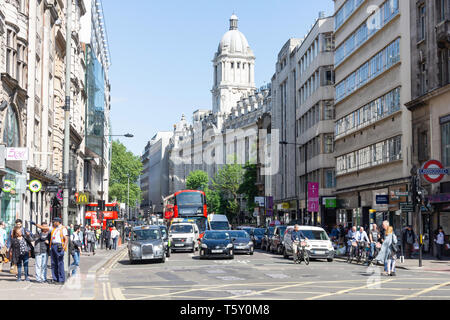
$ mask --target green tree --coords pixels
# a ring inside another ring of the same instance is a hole
[[[222,206],[223,199],[218,191],[208,188],[206,188],[205,191],[207,203],[208,211],[209,215],[211,213],[221,214],[223,213]]]
[[[209,177],[207,173],[207,172],[201,170],[191,171],[190,173],[186,180],[186,188],[192,190],[200,190],[204,191],[207,187],[209,183]]]
[[[249,212],[253,212],[256,205],[254,201],[255,197],[258,196],[258,190],[256,186],[257,178],[257,166],[254,164],[247,163],[245,167],[244,166],[245,171],[243,179],[243,182],[240,186],[238,192],[243,195],[244,195],[247,203],[247,208]]]
[[[241,165],[235,164],[227,164],[220,169],[212,181],[213,188],[221,194],[226,203],[227,215],[230,220],[234,220],[237,218],[240,209],[238,200],[239,192],[239,188],[243,181],[244,170]]]
[[[136,204],[136,200],[139,203],[142,199],[141,191],[137,183],[138,179],[142,172],[143,168],[140,157],[127,150],[125,146],[119,141],[113,141],[112,146],[111,171],[110,175],[109,194],[110,199],[115,199],[121,203],[127,203],[128,191],[128,176],[130,181],[129,190],[129,201],[128,205],[133,208]]]

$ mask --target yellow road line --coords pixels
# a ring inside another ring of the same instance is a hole
[[[106,288],[106,284],[104,283],[102,283],[103,293],[103,297],[104,299],[102,300],[108,300],[107,295]]]
[[[439,285],[436,285],[432,287],[426,289],[415,293],[411,295],[405,296],[397,300],[404,300],[414,298],[424,294],[428,292],[430,292],[440,288],[443,287],[450,285],[450,282],[446,282]]]
[[[112,294],[114,298],[114,300],[126,300],[125,296],[122,293],[120,288],[112,288]]]
[[[372,283],[368,285],[367,284],[364,286],[355,288],[351,288],[339,291],[335,293],[330,293],[308,298],[305,300],[314,300],[330,296],[339,295],[353,291],[359,290],[372,287],[378,285],[392,281],[393,281],[393,279],[389,279],[389,280],[380,281]]]

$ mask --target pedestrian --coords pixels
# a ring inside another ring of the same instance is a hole
[[[330,234],[331,241],[337,241],[339,237],[339,230],[336,224],[335,224]]]
[[[62,219],[57,217],[53,219],[53,226],[50,228],[46,226],[38,225],[36,223],[36,227],[44,231],[50,231],[50,243],[51,263],[53,283],[61,285],[65,283],[64,256],[67,249],[68,241],[68,232],[67,227],[62,226]]]
[[[85,250],[84,234],[84,231],[82,227],[80,226],[79,236],[81,243],[80,252]]]
[[[381,237],[380,232],[379,232],[376,224],[374,224],[372,225],[372,229],[369,233],[370,247],[370,258],[372,261],[375,255],[375,251]]]
[[[397,246],[398,241],[392,227],[388,225],[385,235],[385,239],[382,245],[381,249],[379,253],[375,259],[380,262],[384,264],[385,268],[383,275],[390,276],[395,276],[395,261],[397,257],[397,254],[399,250]]]
[[[7,245],[7,233],[5,229],[5,225],[4,221],[0,221],[0,263],[6,263],[8,262],[7,253],[8,252]]]
[[[381,235],[381,242],[383,243],[385,239],[386,235],[386,232],[389,226],[389,221],[386,220],[382,222],[382,227],[380,231]]]
[[[36,281],[39,283],[43,283],[47,281],[47,272],[48,258],[50,251],[50,232],[41,230],[32,237],[35,242],[34,251],[35,249],[35,263]],[[48,227],[47,222],[43,222],[42,225]]]
[[[69,235],[72,235],[74,231],[74,225],[72,224],[70,224],[69,229]]]
[[[104,238],[106,250],[111,250],[111,232],[109,228],[107,227],[104,231]]]
[[[412,259],[412,254],[414,246],[415,243],[417,239],[411,225],[408,225],[405,229],[402,235],[402,244],[405,251],[406,258],[411,259]]]
[[[436,244],[437,254],[437,258],[438,260],[442,260],[443,248],[444,248],[445,240],[445,234],[442,226],[440,226],[437,231],[436,234],[434,241]]]
[[[88,226],[87,229],[86,233],[86,237],[88,252],[90,253],[92,252],[94,256],[95,254],[96,243],[97,237],[96,239],[96,234],[92,228],[93,227]]]
[[[111,233],[111,237],[113,245],[113,249],[116,250],[117,250],[118,242],[120,234],[116,227],[113,227]]]
[[[10,252],[11,262],[16,265],[18,270],[17,277],[18,282],[22,281],[21,277],[22,275],[22,265],[24,269],[25,281],[29,282],[29,271],[28,267],[30,254],[31,249],[30,244],[32,240],[30,236],[31,234],[28,232],[24,234],[22,232],[22,227],[15,226],[12,232]]]
[[[16,227],[20,228],[22,235],[26,234],[30,234],[31,237],[34,235],[27,229],[23,227],[23,222],[21,219],[17,219],[16,221],[15,219],[15,227]],[[8,251],[11,247],[11,243],[13,238],[13,234],[14,228],[9,234],[7,240],[7,244]],[[12,260],[10,256],[11,265],[10,268],[10,272],[14,274],[17,274],[17,266]]]
[[[101,237],[102,233],[100,228],[97,228],[95,231],[96,238],[97,244],[97,246],[100,246]]]
[[[70,253],[73,259],[73,263],[71,265],[72,272],[71,275],[73,276],[76,274],[79,267],[81,251],[82,247],[81,235],[80,234],[81,229],[79,225],[75,225],[73,234],[71,235],[70,248]]]

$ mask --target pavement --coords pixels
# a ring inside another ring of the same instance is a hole
[[[371,267],[353,264],[337,259],[330,263],[325,260],[312,260],[309,265],[295,265],[291,259],[287,260],[281,256],[257,250],[253,256],[237,254],[233,260],[212,259],[208,260],[200,260],[197,253],[174,253],[163,263],[146,261],[131,265],[125,250],[98,272],[96,280],[95,300],[258,300],[418,300],[450,300],[450,277],[448,272],[430,272],[419,270],[398,269],[395,277],[382,276],[383,267],[377,266]]]
[[[80,261],[80,271],[77,276],[68,278],[64,286],[52,284],[40,284],[35,281],[35,270],[34,259],[29,259],[29,271],[31,282],[16,282],[16,277],[9,272],[10,263],[0,265],[2,269],[0,273],[0,300],[33,300],[37,299],[54,300],[79,300],[92,299],[94,291],[96,274],[105,265],[125,249],[127,245],[123,245],[116,250],[97,250],[95,255],[88,254],[83,251]],[[47,279],[51,279],[51,264],[49,257],[48,266]]]

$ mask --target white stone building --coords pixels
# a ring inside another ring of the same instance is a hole
[[[222,164],[236,162],[243,164],[250,161],[256,165],[259,135],[258,128],[258,121],[265,114],[271,112],[271,105],[270,86],[257,90],[254,81],[254,65],[255,57],[244,34],[238,30],[238,19],[234,14],[230,19],[230,30],[223,36],[213,60],[213,69],[212,110],[198,110],[193,113],[193,123],[189,124],[184,115],[174,127],[173,137],[170,146],[169,175],[170,185],[169,189],[171,193],[184,189],[187,176],[193,170],[205,170],[212,178]]]

